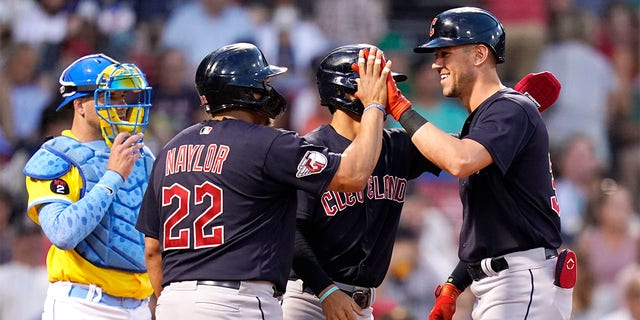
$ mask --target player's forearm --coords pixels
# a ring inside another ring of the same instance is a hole
[[[471,276],[467,273],[467,263],[460,261],[459,262],[454,269],[448,279],[447,282],[452,284],[461,291],[464,291],[472,282]]]
[[[383,121],[383,113],[374,108],[373,110],[369,110],[364,113],[361,120],[361,130],[358,135],[343,153],[340,165],[333,179],[329,185],[328,189],[337,191],[348,192],[357,192],[363,190],[377,162],[381,152],[382,143]]]
[[[156,239],[148,237],[145,237],[145,261],[147,266],[147,270],[154,293],[156,297],[160,296],[162,289],[163,274],[162,273],[162,253],[160,247],[159,241]]]
[[[296,225],[296,236],[295,240],[293,264],[292,267],[295,272],[303,281],[305,285],[310,288],[314,293],[318,294],[333,283],[328,274],[324,271],[306,238],[304,235],[306,226],[305,221],[297,218]]]
[[[107,171],[101,180],[80,200],[71,204],[61,203],[50,203],[42,206],[39,210],[39,218],[40,224],[44,232],[52,243],[59,248],[65,250],[69,250],[74,248],[85,238],[91,233],[100,222],[115,197],[115,193],[121,185],[123,181],[120,175],[112,171]]]
[[[476,172],[490,164],[492,160],[489,154],[483,146],[473,140],[467,139],[459,139],[441,130],[420,116],[413,110],[408,110],[400,117],[400,122],[410,136],[413,143],[423,155],[440,168],[459,178],[468,176]]]

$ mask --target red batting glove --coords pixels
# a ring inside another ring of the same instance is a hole
[[[394,119],[398,121],[401,115],[412,106],[411,102],[406,98],[398,88],[396,82],[393,78],[390,73],[387,79],[387,90],[388,100],[386,109],[387,113],[393,115]]]
[[[436,301],[429,315],[429,320],[451,320],[455,312],[456,308],[456,301],[461,292],[457,287],[450,283],[445,283],[447,284],[437,286],[434,292],[436,297]]]

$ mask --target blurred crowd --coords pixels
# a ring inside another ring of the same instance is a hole
[[[443,98],[437,74],[430,70],[432,56],[413,54],[412,46],[426,39],[430,21],[438,12],[455,6],[472,5],[488,9],[502,21],[507,33],[506,62],[498,67],[504,84],[510,87],[529,72],[552,71],[563,85],[559,100],[542,115],[549,129],[556,189],[560,205],[564,244],[578,253],[579,277],[574,296],[574,319],[640,319],[640,113],[640,0],[482,0],[402,1],[378,0],[152,0],[0,0],[0,163],[0,284],[0,319],[38,319],[47,284],[44,260],[47,242],[38,229],[25,220],[26,196],[22,167],[47,136],[54,136],[70,126],[72,111],[54,112],[60,98],[58,79],[63,67],[85,54],[103,52],[123,62],[134,62],[144,71],[153,88],[151,120],[144,142],[156,152],[178,131],[205,118],[193,85],[196,64],[209,52],[225,44],[243,41],[258,44],[270,63],[290,68],[274,85],[288,98],[288,111],[276,121],[276,126],[305,133],[330,119],[327,108],[320,106],[315,85],[315,65],[329,50],[342,44],[365,43],[379,46],[393,63],[395,70],[409,75],[409,81],[400,86],[419,112],[446,132],[459,132],[468,114],[455,100]],[[408,195],[388,276],[379,291],[374,310],[376,319],[424,319],[434,302],[433,287],[444,281],[457,262],[457,238],[462,216],[456,179],[443,173],[440,177],[424,176],[414,181]],[[470,319],[471,295],[463,293],[455,319]],[[388,127],[399,126],[389,116]]]

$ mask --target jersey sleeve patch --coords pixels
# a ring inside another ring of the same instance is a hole
[[[55,179],[51,181],[50,185],[50,189],[53,193],[57,194],[68,195],[70,192],[69,186],[67,182],[65,180],[61,179]]]
[[[315,174],[321,173],[327,166],[327,157],[323,153],[316,151],[307,151],[306,153],[299,163],[297,167],[296,177],[300,178]]]

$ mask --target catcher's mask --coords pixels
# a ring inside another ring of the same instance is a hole
[[[149,110],[151,106],[151,88],[148,84],[144,75],[137,66],[130,64],[122,64],[103,54],[96,54],[83,57],[77,60],[64,70],[60,78],[60,91],[65,100],[59,105],[58,110],[73,100],[93,94],[96,112],[100,120],[101,133],[108,146],[111,146],[118,133],[123,132],[128,132],[132,134],[143,133],[148,124]],[[112,94],[117,91],[124,92],[124,99],[112,99]],[[126,112],[121,111],[122,117],[118,114],[118,110],[126,110]]]

